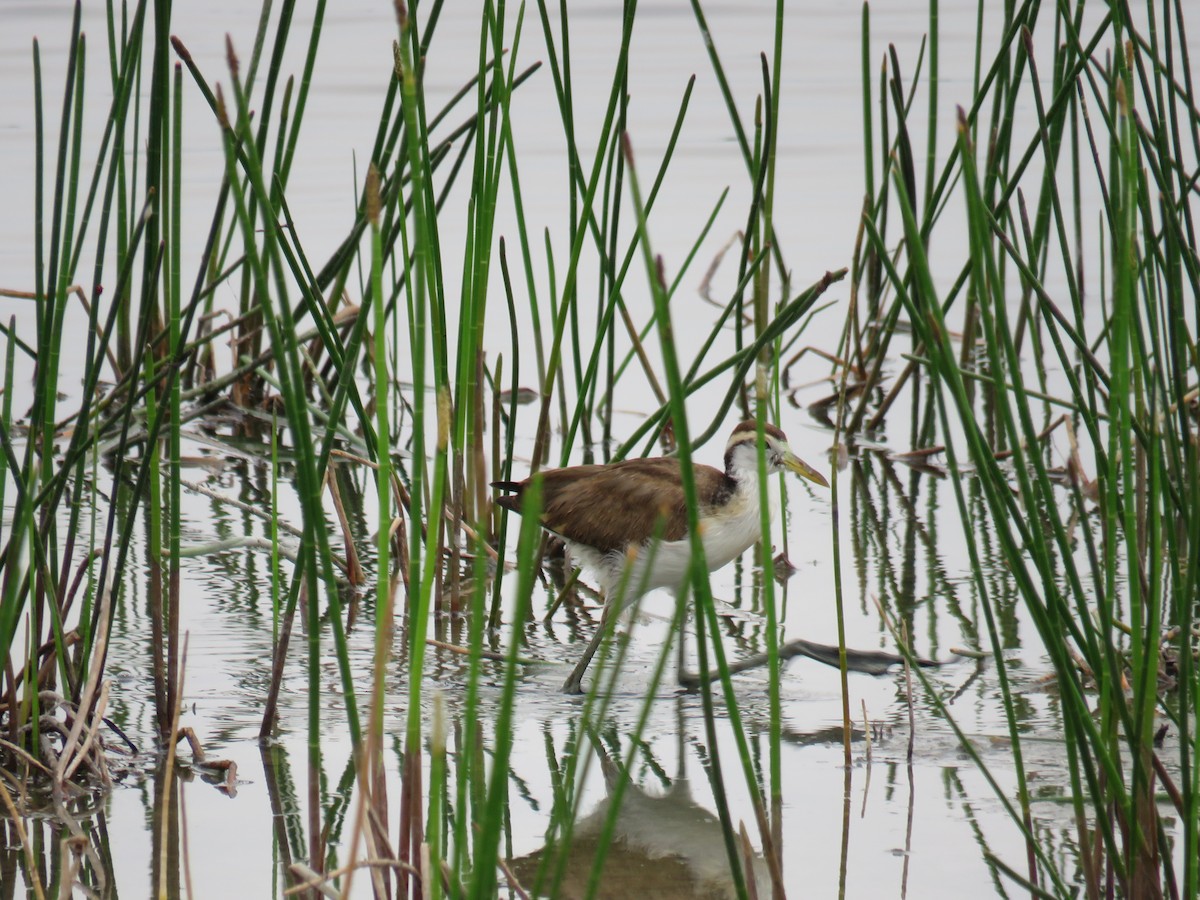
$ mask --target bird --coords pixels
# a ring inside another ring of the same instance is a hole
[[[492,487],[505,493],[495,498],[500,507],[519,514],[525,511],[524,498],[535,478],[541,480],[540,526],[563,540],[573,563],[595,572],[605,600],[600,627],[561,689],[565,693],[582,693],[582,678],[601,641],[607,621],[617,603],[622,610],[653,589],[668,588],[677,594],[686,589],[691,557],[686,499],[680,462],[676,457],[653,457],[544,470],[521,481],[495,481]],[[749,549],[761,537],[760,494],[758,483],[758,430],[756,420],[747,420],[735,426],[726,444],[723,470],[699,463],[693,467],[702,542],[709,571],[717,571]],[[765,458],[767,474],[788,471],[827,488],[826,478],[793,453],[781,428],[764,422]]]

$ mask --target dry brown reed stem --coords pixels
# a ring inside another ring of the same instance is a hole
[[[298,862],[293,862],[288,867],[290,872],[296,877],[303,879],[300,883],[289,888],[285,892],[285,897],[303,891],[315,890],[333,900],[341,900],[341,893],[329,884],[326,876],[316,872],[306,864]]]
[[[531,900],[530,895],[526,889],[522,886],[516,875],[512,871],[506,860],[502,856],[497,858],[497,864],[507,881],[510,889],[522,900]]]
[[[915,715],[914,710],[912,673],[909,661],[909,654],[905,654],[904,665],[906,696],[906,702],[909,725],[909,732],[907,750],[907,762],[911,766],[914,754],[915,734]],[[900,627],[904,646],[911,652],[906,622],[901,622]]]
[[[991,654],[986,652],[974,649],[953,646],[948,649],[949,654],[969,659],[978,660],[991,659]]]
[[[139,398],[155,387],[160,386],[169,378],[173,367],[164,365],[153,378],[146,382],[136,382],[137,372],[124,372],[112,362],[116,382],[94,405],[92,412],[96,419],[124,396],[129,388],[136,383]],[[260,357],[227,375],[181,393],[181,402],[188,402],[199,396],[215,393],[239,378],[246,372],[268,361]],[[209,345],[215,337],[242,321],[243,317],[186,345],[180,352],[180,358],[185,359],[193,355],[196,351]],[[153,349],[161,344],[169,334],[164,330],[151,339],[149,346]],[[72,413],[55,425],[56,429],[62,429],[77,418],[77,413]],[[119,416],[119,412],[107,422],[101,424],[100,430]]]
[[[912,677],[909,659],[912,655],[908,640],[906,623],[901,622],[899,631],[877,596],[872,593],[871,598],[885,626],[899,646],[907,652],[902,654],[906,679],[906,694],[909,724],[909,733],[907,753],[908,763],[911,767],[914,752],[915,732],[915,718],[912,694]]]
[[[1152,758],[1153,768],[1162,785],[1164,791],[1176,809],[1177,813],[1182,816],[1187,814],[1185,810],[1183,797],[1157,753],[1153,753]]]
[[[867,431],[874,431],[881,425],[889,409],[900,395],[908,380],[916,369],[918,364],[912,357],[918,357],[924,355],[925,347],[923,343],[918,343],[903,369],[895,379],[890,389],[881,402],[878,408],[867,423],[866,427]],[[877,379],[881,371],[877,368],[874,373]],[[865,406],[865,394],[863,405]]]
[[[491,544],[482,538],[477,530],[465,522],[460,522],[459,525],[461,530],[467,538],[473,541],[478,546],[482,548],[485,554],[494,564],[498,565],[500,561],[499,553]],[[469,558],[474,558],[476,554],[470,554]]]
[[[229,496],[213,490],[201,484],[181,479],[181,484],[193,492],[206,496],[220,503],[260,519],[268,523],[274,521],[278,528],[296,538],[303,538],[303,531],[281,519],[273,519],[269,511],[257,506],[245,503]]]
[[[110,681],[103,682],[92,720],[92,725],[84,727],[84,740],[77,752],[71,747],[74,757],[66,767],[62,780],[69,780],[79,766],[87,757],[95,742],[96,760],[94,768],[106,788],[112,784],[102,747],[96,740],[97,732],[102,724],[109,693]],[[76,716],[76,723],[84,721],[83,717]],[[72,735],[76,734],[73,728]]]
[[[92,871],[98,882],[96,896],[106,896],[109,883],[108,871],[88,836],[80,825],[80,817],[73,814],[66,809],[57,797],[54,802],[58,823],[71,833],[71,837],[62,841],[63,846],[69,845],[75,863],[81,862],[83,854],[87,856],[92,866]],[[72,890],[77,880],[78,866],[70,877],[60,879],[60,898],[69,898],[74,896]],[[85,817],[90,821],[90,815]]]
[[[78,838],[73,837],[64,839],[59,842],[60,854],[60,887],[59,896],[60,900],[69,900],[74,885],[78,879],[82,861],[82,853],[79,848],[79,842]]]
[[[269,737],[275,721],[279,693],[289,645],[297,609],[304,609],[307,601],[307,580],[301,578],[297,603],[293,606],[285,608],[273,654],[272,661],[271,677],[259,732],[259,740],[264,741]]]
[[[119,436],[104,441],[98,440],[107,432],[114,419],[110,419],[95,428],[96,441],[99,445],[98,453],[108,461],[118,447],[123,446],[127,455],[135,448],[144,445],[150,437],[147,430],[130,431],[125,437],[123,443]],[[180,415],[178,423],[182,426],[198,419],[202,420],[229,404],[225,398],[218,398],[207,403],[192,407]],[[193,434],[189,436],[202,443],[206,441],[205,436]],[[207,439],[208,443],[217,444],[215,440]],[[228,445],[222,445],[228,450]],[[70,421],[70,417],[66,421]]]
[[[168,738],[167,756],[165,762],[165,774],[162,781],[163,791],[158,821],[162,830],[159,839],[160,850],[158,896],[163,900],[170,896],[168,889],[168,875],[171,870],[169,863],[169,827],[170,801],[174,784],[174,770],[180,711],[182,707],[189,633],[185,632],[180,656],[179,675],[172,710],[172,720]]]
[[[233,538],[190,546],[186,551],[181,551],[181,556],[190,557],[197,557],[220,553],[236,549],[257,549],[266,551],[277,550],[281,558],[290,562],[295,563],[298,557],[295,549],[273,543],[270,539],[263,537],[253,537]],[[331,553],[331,559],[340,569],[344,570],[346,563],[338,556]]]
[[[830,471],[831,514],[831,547],[835,578],[835,600],[838,628],[838,661],[843,727],[843,761],[848,789],[852,760],[852,723],[850,707],[848,675],[848,662],[844,630],[844,606],[841,576],[841,547],[839,535],[840,504],[839,473],[843,455],[846,451],[846,409],[850,367],[842,365],[837,383],[836,398],[836,421],[834,430],[833,465]],[[858,326],[860,261],[867,220],[871,206],[869,195],[864,197],[852,256],[850,294],[845,324],[838,350],[843,357],[851,357],[857,350],[858,362],[854,369],[861,382],[866,363],[862,348],[862,336]],[[844,827],[844,834],[848,834],[848,828]],[[848,816],[848,806],[843,813]]]
[[[744,871],[751,875],[744,881],[749,900],[758,900],[757,885],[753,876],[754,868],[754,851],[744,821],[739,820],[739,828],[738,832],[743,858]],[[782,884],[776,881],[776,885]]]
[[[81,285],[73,284],[64,289],[64,293],[68,295],[74,294],[79,300],[86,314],[90,317],[91,313],[91,306],[86,293]],[[36,293],[0,287],[0,297],[36,301],[40,299]],[[120,369],[113,351],[110,345],[107,349],[108,361],[114,373],[120,373]]]
[[[326,305],[330,313],[330,318],[333,326],[331,331],[339,331],[346,335],[361,313],[361,306],[352,303],[348,294],[343,290],[340,299],[342,304],[340,310],[335,299],[331,298]],[[308,352],[314,360],[320,360],[323,356],[328,357],[325,366],[325,372],[330,373],[333,362],[332,358],[328,355],[326,346],[322,338],[318,336],[310,342]],[[369,342],[367,346],[369,351]]]
[[[400,896],[408,896],[410,892],[409,874],[413,874],[419,879],[422,875],[408,860],[415,858],[419,861],[420,846],[424,843],[422,828],[422,768],[419,750],[406,748],[403,756],[401,800],[399,814],[399,852],[405,867],[401,869],[401,881]]]
[[[469,648],[431,638],[426,638],[426,645],[464,656],[471,656],[476,652]],[[499,662],[506,662],[508,657],[506,651],[495,651],[480,647],[479,654],[481,659]],[[516,663],[523,665],[534,665],[540,661],[518,657]]]
[[[859,320],[859,292],[861,283],[859,275],[863,270],[861,264],[863,243],[866,232],[866,223],[871,211],[871,199],[869,193],[864,195],[852,256],[850,293],[847,314],[847,327],[839,349],[846,357],[855,356],[854,369],[861,379],[867,365],[867,361],[863,353],[863,336]],[[840,394],[844,395],[846,376],[844,367]]]
[[[447,524],[452,534],[457,534],[460,527],[465,521],[465,479],[463,454],[455,450],[452,463],[453,475],[451,481],[451,501],[445,512],[443,521]],[[448,550],[449,558],[450,592],[452,597],[458,597],[460,593],[460,582],[461,548],[460,543],[457,539],[451,541]]]
[[[493,377],[491,437],[492,462],[491,470],[487,479],[488,483],[503,480],[502,465],[501,432],[503,424],[501,390],[500,386],[503,370],[503,354],[497,356],[496,369]],[[486,508],[489,513],[487,524],[485,543],[490,545],[498,537],[500,529],[500,515],[503,509],[491,502],[489,495]]]
[[[382,751],[379,747],[374,765],[369,766],[364,778],[372,783],[372,790],[362,792],[359,820],[365,816],[368,826],[365,830],[370,859],[390,859],[392,856],[386,834],[386,777],[382,761]],[[375,897],[388,897],[392,894],[390,878],[385,882],[386,869],[379,866],[368,866]],[[355,868],[347,872],[343,893],[348,896]],[[351,862],[358,853],[355,846]]]
[[[781,894],[784,881],[780,852],[780,848],[776,843],[775,837],[761,793],[756,790],[751,793],[752,807],[762,843],[762,855],[767,864],[776,894]],[[745,845],[746,859],[747,886],[753,890],[753,852],[743,821],[739,821],[739,825]]]
[[[17,701],[17,676],[12,670],[12,659],[5,659],[4,671],[1,673],[4,678],[0,703],[0,709],[8,709],[8,735],[16,744],[17,736],[17,726],[19,705]],[[0,560],[4,559],[6,551],[0,551]]]
[[[60,614],[60,619],[66,619],[73,607],[75,599],[86,577],[91,570],[92,563],[101,556],[101,551],[97,549],[92,549],[84,555],[77,568],[76,574],[67,592]],[[63,635],[64,646],[72,646],[81,639],[76,628]],[[47,642],[53,644],[53,641]]]
[[[68,771],[75,748],[81,733],[91,713],[93,703],[103,672],[107,648],[112,607],[112,590],[111,583],[106,583],[101,591],[100,606],[96,629],[97,639],[92,651],[90,670],[76,712],[76,716],[62,754],[59,758],[54,777],[54,790],[61,790],[69,775]],[[69,771],[74,772],[74,766]]]
[[[268,348],[239,364],[235,357],[235,367],[225,374],[196,387],[181,393],[181,402],[188,402],[196,397],[219,392],[236,383],[250,373],[275,359],[273,349]],[[210,334],[202,341],[195,341],[185,349],[185,356],[206,344],[210,345],[213,337],[222,332],[229,330],[248,317],[242,316]],[[97,404],[97,411],[102,411],[120,395],[122,386],[118,385],[101,403]],[[320,337],[319,329],[313,328],[301,334],[296,340],[300,343],[306,343]],[[357,314],[356,306],[353,313]]]
[[[863,717],[865,746],[865,754],[868,765],[872,762],[872,740],[870,728],[870,722],[864,697],[860,699]]]
[[[468,522],[482,523],[486,526],[489,474],[482,441],[483,427],[476,427],[471,434],[471,443],[463,452],[456,451],[454,455],[451,505],[444,518],[454,535],[469,529]],[[481,426],[485,423],[484,412],[484,383],[483,352],[477,349],[474,361],[474,381],[478,388],[474,391],[472,412],[475,422]],[[450,542],[450,590],[452,599],[460,596],[462,543],[456,538]],[[468,536],[491,549],[488,542],[479,540],[476,531],[471,530]]]
[[[712,297],[711,283],[720,267],[727,252],[736,244],[744,241],[744,233],[738,228],[722,247],[717,250],[704,274],[697,290],[700,296],[712,305],[723,309],[725,304]],[[746,321],[750,321],[747,316]]]
[[[326,383],[321,376],[319,364],[310,353],[308,345],[298,345],[297,350],[301,359],[304,377],[304,389],[306,393],[315,385],[326,410],[333,407],[333,398],[328,389]]]
[[[0,778],[0,797],[16,830],[18,839],[26,856],[27,868],[35,897],[39,900],[44,900],[44,894],[38,873],[37,861],[34,856],[33,849],[23,826],[20,816],[9,792]]]
[[[1167,408],[1168,413],[1174,413],[1178,410],[1180,403],[1193,404],[1200,396],[1200,388],[1194,388],[1184,394],[1179,402],[1170,404]]]
[[[426,841],[421,843],[419,857],[422,885],[430,884],[434,876],[433,871],[433,862],[429,843]]]
[[[811,354],[819,357],[829,362],[838,370],[844,372],[849,370],[861,375],[861,370],[854,366],[850,361],[835,353],[813,345],[806,345],[793,354],[784,364],[782,368],[781,379],[782,386],[786,389],[791,388],[791,368],[797,364],[804,356]],[[818,379],[821,383],[832,380],[832,375]],[[852,305],[854,302],[855,286],[852,282],[851,287]]]
[[[1065,424],[1070,424],[1066,413],[1053,420],[1053,421],[1037,435],[1037,439],[1043,441],[1048,437],[1057,429]],[[994,453],[994,458],[998,460],[1003,460],[1009,458],[1014,455],[1015,451],[1011,449]]]
[[[355,770],[359,796],[357,811],[353,821],[343,893],[349,894],[357,864],[359,843],[365,833],[374,857],[378,857],[380,848],[387,845],[387,807],[386,780],[382,752],[383,723],[381,717],[384,705],[386,654],[391,645],[394,602],[394,585],[390,583],[385,602],[379,617],[387,634],[377,635],[373,664],[370,710],[365,740],[360,743],[356,751]],[[375,896],[390,896],[390,884],[384,885],[382,872],[373,868],[371,872]],[[387,573],[380,572],[376,578],[388,578]]]
[[[23,668],[18,671],[13,679],[14,690],[27,687],[27,680],[31,680],[34,685],[41,685],[57,673],[56,653],[58,646],[56,639],[52,634],[37,649],[37,657],[40,661],[34,678],[30,678],[30,670]],[[72,629],[61,636],[64,648],[69,648],[78,644],[80,639],[77,631]],[[47,694],[55,702],[60,702],[62,697],[54,691],[42,691],[38,693]],[[70,611],[70,602],[72,594],[62,608],[61,619]],[[94,558],[94,553],[89,560]],[[11,704],[15,707],[15,701]]]
[[[346,576],[351,585],[357,586],[364,583],[365,578],[354,541],[353,533],[348,520],[337,481],[331,468],[327,468],[325,478],[342,532],[346,558]]]
[[[471,520],[479,525],[485,523],[490,495],[489,468],[483,442],[484,429],[486,424],[484,400],[485,400],[484,355],[482,350],[477,351],[475,376],[478,387],[475,393],[475,422],[473,454],[474,466],[474,505]]]
[[[411,507],[411,497],[407,490],[393,470],[391,482],[394,500],[398,509],[407,509]],[[363,456],[339,449],[334,447],[330,452],[331,457],[337,457],[366,467],[374,471],[379,467],[377,463]],[[425,536],[424,526],[422,522],[422,536]]]
[[[887,353],[878,353],[876,343],[872,342],[865,348],[859,346],[857,353],[864,361],[864,379],[860,399],[845,429],[846,433],[855,433],[860,429],[872,391],[881,380],[884,367],[888,359]],[[898,393],[898,386],[885,399],[867,426],[868,430],[875,430]],[[902,241],[893,253],[893,264],[898,261],[904,246]],[[877,324],[885,321],[888,315],[877,316]],[[867,360],[873,360],[873,364],[865,365]],[[894,303],[901,302],[895,299]]]
[[[1098,486],[1096,480],[1088,477],[1086,473],[1080,456],[1078,442],[1074,427],[1069,418],[1065,424],[1066,431],[1070,449],[1066,468],[1071,484],[1079,487],[1084,496],[1094,502],[1098,501]]]
[[[175,744],[182,740],[186,740],[192,753],[194,763],[213,769],[236,772],[237,770],[236,763],[228,760],[210,760],[204,750],[199,737],[191,726],[185,726],[178,729],[174,739]]]
[[[938,444],[929,447],[917,448],[907,451],[900,451],[888,454],[889,458],[899,461],[912,460],[921,460],[945,452],[945,445]]]
[[[368,820],[372,827],[372,835],[376,843],[377,851],[372,858],[395,859],[395,853],[387,834],[386,815],[386,810],[383,810],[384,819],[379,816],[379,803],[367,810]],[[380,777],[385,773],[381,768]]]
[[[339,898],[343,895],[329,884],[334,879],[339,878],[353,870],[369,867],[378,867],[404,871],[417,878],[421,878],[421,872],[412,866],[397,859],[379,858],[369,858],[341,867],[326,874],[317,873],[304,863],[295,862],[289,865],[289,869],[294,875],[302,880],[283,891],[284,896],[291,896],[314,889],[329,897]]]
[[[52,777],[53,773],[48,767],[22,747],[1,737],[0,740],[0,747],[17,756],[25,763],[38,769],[47,777]]]
[[[481,538],[478,531],[466,522],[459,522],[459,529],[470,539],[480,545],[489,558],[495,563],[499,563],[500,559],[498,551],[485,540]],[[407,509],[411,506],[409,494],[397,477],[393,472],[392,484],[398,509]],[[343,450],[333,449],[330,454],[367,467],[373,470],[378,468],[378,464],[366,458]],[[443,505],[443,521],[449,521],[452,513],[451,506]],[[403,520],[398,518],[391,524],[391,530],[394,535],[398,527],[403,527]],[[400,541],[401,548],[407,548],[407,541]],[[425,535],[424,522],[421,525],[423,537]]]
[[[397,569],[395,574],[392,578],[392,589],[394,593],[401,584],[405,590],[405,607],[408,608],[410,578],[407,533],[403,517],[397,516],[392,522],[389,531],[389,540],[393,541],[401,548],[397,556]]]
[[[643,373],[660,406],[667,405],[668,400],[658,380],[641,340],[636,327],[623,303],[618,303],[618,309],[634,350],[642,366]]]
[[[181,845],[180,854],[187,899],[192,900],[195,896],[191,876],[190,855],[188,833],[188,822],[186,810],[186,793],[181,789],[179,796],[179,832]]]

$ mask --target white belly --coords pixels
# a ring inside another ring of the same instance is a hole
[[[606,596],[622,595],[622,607],[630,605],[641,595],[657,588],[679,589],[687,579],[691,555],[690,540],[686,538],[680,541],[660,542],[656,547],[644,547],[635,553],[625,554],[617,552],[602,555],[592,548],[567,541],[568,548],[576,563],[597,573]],[[735,492],[719,516],[702,519],[702,538],[708,570],[714,571],[723,567],[749,549],[761,537],[757,484],[751,483]]]
[[[758,503],[757,484],[750,484],[736,492],[723,510],[723,514],[703,521],[702,540],[709,570],[714,571],[728,564],[750,548],[761,536],[760,509]]]

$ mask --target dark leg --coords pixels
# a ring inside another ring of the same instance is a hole
[[[599,626],[585,650],[579,661],[564,683],[561,692],[569,694],[582,694],[582,679],[591,661],[602,641],[608,628],[609,615],[611,607],[607,603],[603,611]]]

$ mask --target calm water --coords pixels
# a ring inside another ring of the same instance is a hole
[[[915,758],[906,766],[909,729],[904,674],[850,675],[850,709],[874,725],[871,760],[861,740],[850,772],[842,765],[840,682],[835,669],[796,659],[783,681],[785,873],[791,896],[891,896],[940,897],[988,895],[1002,886],[984,852],[1020,867],[1024,843],[1001,803],[918,687],[915,697]],[[306,823],[304,652],[293,639],[277,743],[266,757],[256,741],[272,646],[268,558],[258,549],[185,560],[183,626],[189,633],[185,718],[212,756],[236,761],[239,777],[234,798],[195,778],[180,793],[191,882],[198,897],[279,895],[288,839]],[[905,400],[873,449],[854,455],[841,474],[841,535],[850,647],[895,651],[874,600],[908,623],[917,654],[951,662],[927,676],[1010,797],[1016,788],[997,680],[990,664],[953,660],[950,647],[979,645],[982,620],[968,570],[964,536],[943,471],[920,472],[888,456],[913,448]],[[850,262],[863,189],[858,5],[827,2],[794,10],[787,29],[776,214],[782,249],[800,287]],[[642,3],[634,43],[630,131],[638,159],[657,164],[688,76],[697,74],[697,92],[651,227],[655,248],[674,275],[724,186],[732,192],[674,307],[681,346],[701,339],[716,314],[695,292],[709,260],[741,225],[748,193],[743,164],[690,10],[684,3]],[[390,66],[394,29],[390,3],[331,3],[288,199],[310,258],[323,261],[352,222],[354,166],[365,167]],[[699,699],[665,686],[650,715],[636,793],[619,825],[632,857],[685,856],[697,878],[719,877],[725,854],[702,762],[710,757]],[[0,181],[8,213],[0,219],[0,287],[32,290],[32,36],[40,39],[50,110],[56,110],[71,16],[67,4],[5,4],[0,39]],[[153,711],[144,636],[148,624],[144,584],[130,582],[113,631],[111,713],[145,752],[89,820],[108,829],[111,882],[127,897],[145,894],[152,878]],[[525,669],[518,696],[510,857],[531,857],[540,849],[552,796],[547,748],[558,755],[575,735],[580,703],[556,691],[599,617],[594,614],[529,625],[527,655],[545,662]],[[986,523],[977,534],[999,604],[1011,671],[1021,702],[1028,768],[1048,801],[1035,806],[1037,832],[1064,861],[1074,857],[1070,808],[1050,801],[1066,792],[1056,699],[1039,681],[1049,670],[1033,629],[989,544]],[[828,491],[794,487],[775,539],[798,570],[782,587],[784,637],[837,643]],[[565,259],[565,157],[549,71],[545,68],[517,93],[512,109],[530,227],[549,229],[557,260]],[[580,145],[591,152],[620,23],[612,3],[572,4],[572,48]],[[739,106],[747,120],[761,82],[758,53],[771,50],[773,3],[729,3],[705,8]],[[670,598],[654,596],[636,626],[604,738],[608,752],[625,751],[672,607]],[[180,4],[172,27],[211,79],[223,79],[225,34],[248,56],[257,15],[249,3]],[[194,90],[188,93],[185,219],[198,257],[223,165],[214,124]],[[199,461],[184,477],[254,505],[266,503],[270,474],[228,444],[217,434],[184,450]],[[474,70],[478,21],[472,3],[449,3],[430,56],[427,84],[433,97],[449,97]],[[940,155],[953,141],[952,109],[970,100],[975,4],[943,11]],[[798,453],[827,472],[831,433],[803,409],[828,393],[827,366],[810,357],[793,372],[796,406],[782,423]],[[765,648],[749,562],[714,575],[715,592],[726,607],[726,651],[736,658]],[[874,12],[875,60],[893,43],[910,76],[927,22],[924,4],[889,3]],[[194,493],[184,514],[184,545],[264,530],[258,521]],[[322,680],[328,699],[322,744],[325,778],[331,791],[346,770],[350,747],[338,702],[339,678],[331,651]],[[89,43],[89,117],[99,123],[106,107],[102,5],[88,3],[83,20]],[[752,673],[737,678],[740,703],[765,766],[768,709],[765,677]],[[431,651],[426,674],[456,717],[461,711],[466,674],[460,657]],[[801,343],[833,350],[842,324],[848,289],[843,283],[826,295],[834,306],[816,319]],[[388,709],[391,733],[402,732],[404,633],[394,647]],[[648,408],[637,388],[617,399],[619,432],[630,432]],[[941,277],[956,275],[963,252],[944,226],[935,259]],[[361,627],[350,634],[357,676],[367,686],[372,635]],[[32,335],[32,305],[0,298],[0,316]],[[519,51],[526,64],[546,57],[532,10]],[[452,261],[462,246],[461,213],[444,217],[443,245]],[[498,702],[499,666],[482,694],[485,735]],[[604,782],[595,766],[583,812],[605,808]],[[506,312],[496,299],[488,326],[503,351],[507,341]],[[735,769],[736,744],[725,729],[718,745],[728,773]],[[726,390],[722,383],[694,403],[697,418]],[[750,807],[734,790],[733,807],[755,836]],[[448,622],[439,638],[466,643],[459,623]],[[513,237],[511,210],[503,208],[496,233]],[[715,465],[722,451],[715,441],[697,455]],[[308,27],[303,10],[292,33],[297,48]],[[285,496],[282,515],[298,523],[299,509]],[[2,848],[6,881],[18,851]],[[650,301],[633,288],[642,321]],[[365,542],[374,529],[366,518],[356,523]],[[48,819],[29,824],[49,836]],[[544,253],[534,262],[546,283]],[[370,621],[370,597],[359,614]]]

